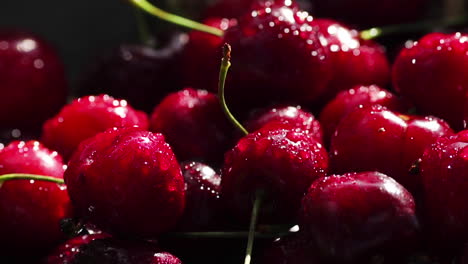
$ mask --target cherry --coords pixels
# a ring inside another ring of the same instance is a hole
[[[219,62],[221,57],[221,46],[224,42],[222,37],[194,30],[189,33],[189,39],[187,44],[184,49],[181,63],[182,73],[185,85],[186,85],[200,89],[206,89],[214,92],[217,90],[218,80],[217,70],[219,66]],[[204,24],[220,29],[224,31],[237,24],[237,20],[214,17],[210,17],[204,21]]]
[[[189,88],[184,89],[184,90],[168,95],[154,110],[151,116],[151,131],[162,133],[170,144],[179,160],[184,160],[199,159],[207,161],[216,162],[222,161],[224,153],[230,148],[230,138],[232,127],[224,115],[218,99],[215,94],[210,93],[205,90],[196,90]]]
[[[468,35],[459,33],[451,34],[433,33],[425,36],[418,41],[411,44],[407,44],[407,48],[402,50],[395,62],[393,69],[393,82],[396,90],[411,100],[419,110],[425,113],[433,114],[445,119],[449,122],[454,129],[462,129],[464,122],[464,111],[466,103],[466,93],[468,90]]]
[[[45,122],[43,126],[42,139],[45,145],[60,152],[67,160],[72,155],[74,151],[82,141],[108,129],[108,128],[124,126],[132,126],[136,125],[146,129],[148,128],[148,118],[145,113],[135,110],[124,100],[118,100],[106,95],[100,95],[96,96],[88,96],[77,99],[62,108],[62,110],[54,117]]]
[[[94,66],[90,68],[82,78],[80,89],[82,95],[105,93],[120,98],[125,98],[134,107],[148,112],[165,96],[170,92],[182,88],[182,83],[178,73],[182,56],[182,52],[187,42],[187,36],[184,34],[175,34],[166,46],[158,49],[143,45],[121,45],[96,61]]]
[[[305,235],[301,233],[295,234],[280,238],[274,241],[270,247],[266,250],[263,256],[261,263],[266,264],[306,264],[325,263],[319,258],[318,250],[313,242]]]
[[[0,183],[0,255],[21,255],[25,252],[30,255],[41,254],[57,244],[63,237],[60,227],[60,221],[66,217],[70,217],[70,202],[65,185],[48,182],[29,180],[11,180]],[[44,175],[59,179],[63,178],[64,167],[62,159],[57,153],[46,148],[37,141],[15,141],[0,149],[0,175],[15,173],[23,173]]]
[[[300,219],[300,226],[312,239],[325,257],[340,263],[351,261],[368,253],[374,253],[380,250],[389,249],[401,250],[410,245],[415,240],[418,227],[418,223],[415,213],[415,203],[412,196],[404,187],[388,176],[377,172],[363,172],[361,173],[351,173],[343,175],[334,175],[316,180],[310,187],[302,202],[302,207]]]
[[[441,138],[434,144],[427,148],[424,154],[420,165],[422,182],[423,183],[427,220],[431,234],[435,237],[435,241],[439,247],[443,247],[456,245],[465,242],[468,235],[468,229],[466,224],[468,220],[467,194],[465,190],[468,186],[467,175],[468,164],[467,160],[468,154],[468,131],[463,131],[454,136]]]
[[[424,0],[413,0],[409,1],[403,0],[385,0],[377,3],[369,0],[356,0],[352,1],[332,0],[324,1],[316,0],[312,0],[314,14],[323,17],[328,17],[349,23],[354,25],[358,25],[366,27],[389,24],[397,24],[417,20],[417,18],[422,16],[426,10],[425,5],[426,7],[428,1]]]
[[[205,13],[205,17],[216,17],[235,18],[239,18],[246,14],[251,6],[258,0],[219,0],[214,4],[208,7]]]
[[[419,195],[422,185],[420,177],[410,172],[411,167],[422,155],[425,148],[436,141],[439,137],[454,134],[447,123],[440,119],[433,117],[408,116],[393,112],[379,105],[373,105],[358,109],[346,116],[339,124],[331,140],[330,155],[330,169],[335,173],[355,172],[376,170],[386,174],[396,180],[401,184],[412,191],[414,195]]]
[[[35,128],[39,126],[65,103],[67,92],[67,85],[63,65],[55,50],[47,43],[39,37],[31,33],[25,32],[2,29],[0,32],[0,84],[2,95],[2,99],[0,105],[0,129],[23,128]]]
[[[91,234],[89,235],[85,235],[76,237],[69,240],[64,243],[54,250],[54,252],[49,255],[43,262],[43,264],[67,264],[72,262],[77,253],[79,253],[81,249],[81,246],[89,243],[94,240],[104,238],[108,236],[104,234]]]
[[[79,147],[72,157],[64,176],[72,203],[78,216],[88,220],[103,230],[112,234],[133,237],[152,237],[168,230],[176,224],[183,212],[185,203],[184,180],[181,174],[181,170],[170,147],[165,141],[161,134],[156,134],[134,127],[129,128],[112,128],[81,143]]]
[[[221,188],[221,197],[228,211],[238,219],[242,221],[249,219],[252,210],[254,198],[259,191],[263,192],[263,202],[260,211],[260,221],[271,223],[287,223],[295,218],[300,205],[300,200],[314,179],[325,176],[328,165],[328,159],[326,151],[314,138],[311,134],[300,129],[292,129],[272,125],[247,135],[241,139],[233,149],[227,153],[222,173]]]
[[[378,104],[386,107],[390,110],[406,112],[407,108],[405,103],[395,95],[392,93],[375,85],[365,86],[359,85],[341,92],[324,107],[320,115],[320,122],[323,128],[325,141],[328,143],[340,121],[348,114],[354,111],[359,106],[364,106]]]
[[[178,230],[198,231],[209,230],[215,230],[219,224],[217,220],[219,220],[220,202],[220,194],[219,196],[221,178],[212,168],[204,164],[196,162],[188,162],[181,165],[183,175],[185,180],[186,206],[183,217],[181,219],[178,226]]]

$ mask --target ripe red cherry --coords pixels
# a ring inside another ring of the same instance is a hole
[[[312,135],[318,142],[322,142],[322,129],[320,124],[316,118],[310,113],[302,110],[300,106],[287,106],[283,107],[278,107],[268,108],[264,110],[254,113],[251,117],[245,124],[246,129],[249,131],[255,131],[270,123],[280,123],[289,125],[293,128],[300,128],[304,130],[309,131]]]
[[[273,125],[250,134],[241,139],[233,149],[227,153],[222,173],[221,188],[221,197],[228,211],[240,220],[245,221],[250,217],[255,194],[259,190],[264,191],[264,201],[260,209],[260,221],[271,223],[283,223],[294,219],[300,206],[300,200],[314,179],[325,176],[328,166],[328,159],[326,151],[321,144],[316,141],[311,134],[300,129],[283,128],[280,124],[277,128]]]
[[[76,254],[80,252],[82,246],[89,243],[94,240],[103,238],[109,236],[102,234],[92,234],[88,235],[85,235],[73,238],[67,241],[54,250],[54,252],[49,255],[43,262],[43,264],[63,264],[72,263],[73,260]]]
[[[73,205],[77,214],[95,224],[99,228],[112,234],[134,237],[152,237],[169,230],[176,224],[183,212],[185,203],[184,180],[181,174],[181,170],[170,147],[165,141],[161,134],[156,134],[133,127],[108,130],[82,142],[70,161],[64,176]]]
[[[168,95],[154,110],[151,116],[151,131],[162,133],[170,144],[179,160],[191,160],[195,159],[214,162],[222,161],[224,154],[230,147],[230,138],[233,129],[223,112],[217,96],[204,90],[196,90],[189,88],[184,89],[184,90]]]
[[[438,246],[451,245],[456,245],[465,242],[468,235],[468,207],[466,202],[468,198],[466,190],[468,186],[468,131],[465,130],[454,136],[442,138],[425,151],[420,165],[422,181],[424,188],[424,192],[427,220],[430,232],[435,235]]]
[[[320,122],[323,128],[325,141],[328,143],[340,121],[348,114],[355,110],[359,106],[365,106],[377,104],[387,107],[390,110],[406,112],[407,108],[406,105],[395,95],[392,93],[375,85],[367,86],[363,86],[359,85],[347,90],[341,92],[324,107],[320,115]]]
[[[321,97],[321,101],[327,102],[335,96],[340,91],[351,88],[357,85],[370,85],[375,84],[383,87],[388,84],[390,77],[390,67],[383,47],[372,41],[366,41],[360,38],[358,30],[353,30],[333,20],[325,19],[316,19],[311,22],[315,30],[323,35],[325,45],[329,52],[333,67],[333,76],[325,92]]]
[[[65,186],[48,182],[28,180],[12,180],[0,184],[0,255],[19,254],[42,254],[57,244],[63,237],[60,227],[60,221],[64,218],[70,217],[70,201]],[[0,150],[0,175],[12,173],[24,173],[50,176],[61,179],[63,177],[64,167],[62,159],[57,153],[45,148],[42,144],[36,141],[21,142],[15,141]]]
[[[446,122],[440,119],[433,117],[408,116],[393,112],[379,105],[375,105],[357,109],[345,117],[338,126],[331,140],[330,155],[330,168],[335,173],[370,171],[377,170],[393,178],[417,195],[422,187],[421,179],[416,175],[409,173],[411,167],[422,155],[425,148],[435,142],[439,137],[454,134]]]
[[[106,95],[99,95],[97,96],[88,96],[77,99],[67,105],[54,117],[50,119],[43,125],[42,140],[47,146],[58,151],[67,159],[71,156],[73,152],[78,146],[80,142],[112,127],[135,126],[139,126],[143,129],[148,129],[148,118],[145,113],[135,110],[124,100],[118,100]]]
[[[468,35],[459,33],[453,34],[449,34],[434,33],[425,36],[425,37],[402,50],[395,62],[393,69],[393,82],[396,90],[410,99],[421,112],[436,115],[447,120],[454,129],[462,129],[464,124],[464,110],[468,100],[466,94],[468,90]]]
[[[80,84],[80,93],[84,95],[105,93],[118,98],[124,98],[133,106],[137,109],[150,112],[159,101],[170,92],[175,91],[182,88],[182,83],[178,73],[182,57],[182,53],[187,42],[187,36],[184,34],[175,34],[166,45],[158,49],[142,45],[121,45],[96,61],[92,68],[87,72]]]
[[[196,162],[188,162],[181,165],[185,182],[186,204],[184,214],[178,226],[178,230],[198,231],[211,230],[215,230],[218,225],[219,227],[220,195],[220,187],[221,177],[210,167],[204,164]]]
[[[188,36],[188,41],[183,51],[182,62],[180,66],[182,70],[182,73],[185,85],[199,89],[205,89],[213,92],[217,91],[220,60],[222,56],[222,51],[221,47],[224,43],[222,37],[215,36],[204,32],[196,31],[191,31]],[[203,24],[218,28],[224,31],[231,27],[237,25],[237,20],[233,19],[228,19],[217,17],[211,17],[205,20]]]
[[[324,256],[339,263],[353,260],[368,253],[374,253],[379,250],[390,248],[398,250],[411,245],[415,238],[418,228],[418,223],[415,213],[415,203],[412,196],[406,189],[391,178],[378,172],[348,173],[342,176],[335,175],[318,179],[312,185],[303,200],[300,221],[301,230],[305,231],[316,244]]]
[[[36,35],[25,32],[7,30],[3,29],[0,33],[0,90],[2,94],[2,98],[0,104],[0,127],[3,128],[35,128],[41,125],[43,121],[51,116],[65,103],[67,92],[67,86],[63,66],[58,56],[53,48],[47,43]]]

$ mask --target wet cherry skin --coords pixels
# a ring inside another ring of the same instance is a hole
[[[437,116],[446,119],[454,129],[459,130],[464,128],[464,112],[468,100],[466,94],[468,90],[468,35],[460,33],[451,34],[433,33],[425,36],[418,41],[408,44],[406,48],[402,50],[397,58],[393,67],[393,83],[396,90],[411,101],[417,108],[420,112]]]
[[[0,184],[0,255],[17,254],[26,252],[31,255],[42,254],[56,245],[64,237],[60,229],[60,222],[63,218],[71,217],[71,206],[66,187],[55,183],[29,180],[12,180]],[[12,173],[24,173],[48,176],[62,179],[64,170],[64,165],[62,159],[57,153],[46,148],[40,143],[36,141],[15,141],[0,149],[0,175]]]
[[[2,129],[7,128],[34,128],[41,125],[43,121],[50,117],[65,103],[67,94],[67,85],[65,77],[64,68],[54,48],[38,36],[28,32],[0,29],[0,90],[2,95],[0,105],[0,126]]]
[[[360,108],[346,116],[340,123],[331,139],[330,155],[330,165],[333,173],[340,173],[366,171],[379,171],[388,175],[410,190],[415,195],[419,194],[422,184],[419,176],[410,173],[411,166],[422,156],[425,148],[435,142],[439,137],[453,134],[452,130],[446,122],[434,117],[423,117],[403,115],[389,110],[379,104]]]
[[[377,172],[362,172],[328,176],[317,180],[311,185],[307,194],[303,199],[300,220],[300,228],[307,233],[327,259],[340,263],[352,261],[361,256],[381,250],[387,247],[394,249],[403,249],[414,241],[419,227],[415,212],[415,203],[413,197],[404,187],[388,176]]]
[[[181,174],[181,169],[170,147],[165,141],[163,135],[145,131],[140,128],[113,128],[82,142],[70,161],[64,175],[72,203],[78,216],[85,218],[102,230],[114,235],[120,235],[128,237],[153,237],[174,227],[184,210],[185,202],[184,180]]]
[[[62,108],[58,114],[44,123],[42,134],[42,141],[49,147],[56,150],[64,156],[68,160],[75,150],[82,141],[108,129],[114,127],[120,127],[139,126],[144,129],[148,129],[149,123],[147,115],[143,112],[134,109],[124,100],[115,99],[108,95],[103,94],[101,95],[80,97]]]
[[[88,235],[78,236],[67,241],[55,249],[43,262],[43,264],[67,264],[72,262],[76,254],[80,252],[81,246],[89,243],[94,240],[103,238],[109,236],[104,234],[90,234]]]
[[[298,128],[293,129],[273,124],[250,134],[241,139],[231,151],[227,153],[222,173],[221,186],[221,197],[228,213],[234,216],[239,220],[245,222],[250,218],[253,203],[256,191],[260,190],[264,192],[263,202],[260,211],[260,221],[271,223],[286,223],[296,217],[301,198],[314,179],[325,176],[328,166],[327,152],[321,144],[317,142],[311,134]]]

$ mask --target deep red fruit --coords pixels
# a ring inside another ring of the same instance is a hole
[[[339,262],[351,261],[367,253],[374,253],[385,248],[403,249],[414,241],[418,227],[418,223],[415,213],[415,203],[412,196],[406,189],[391,178],[378,172],[365,172],[361,173],[346,174],[341,176],[335,175],[318,179],[312,185],[303,200],[300,221],[301,230],[304,229],[326,257]]]
[[[264,191],[264,199],[260,212],[261,221],[271,223],[283,223],[294,219],[300,206],[300,200],[314,179],[325,176],[328,166],[328,159],[326,151],[321,144],[316,141],[311,134],[300,129],[287,129],[279,125],[279,129],[271,126],[250,134],[241,139],[235,147],[227,153],[222,173],[221,188],[221,197],[228,211],[240,220],[245,221],[250,218],[253,203],[256,191]]]
[[[393,112],[379,105],[374,105],[357,109],[345,117],[338,126],[331,140],[330,155],[330,168],[335,173],[340,173],[378,170],[393,178],[417,195],[422,187],[421,178],[409,172],[410,168],[422,155],[425,148],[435,142],[439,137],[454,134],[446,122],[440,119],[433,117],[408,116]]]
[[[96,96],[88,96],[77,99],[67,105],[54,117],[48,120],[43,126],[42,139],[45,145],[60,152],[67,160],[72,155],[75,150],[82,141],[108,129],[114,127],[123,127],[138,126],[144,129],[148,129],[148,118],[145,113],[135,110],[124,100],[118,100],[106,95],[100,95]]]
[[[151,116],[151,131],[162,133],[170,144],[179,160],[187,160],[200,159],[206,161],[213,161],[218,162],[222,160],[224,153],[230,148],[230,138],[233,128],[224,114],[221,107],[217,96],[204,90],[196,90],[189,88],[184,89],[184,90],[168,95],[154,110]]]
[[[226,85],[226,99],[229,105],[233,107],[234,112],[242,114],[253,108],[264,107],[276,102],[297,104],[310,103],[315,100],[323,93],[332,77],[332,66],[328,51],[322,44],[318,32],[313,30],[311,23],[313,18],[305,12],[299,11],[288,1],[283,4],[278,4],[273,1],[265,1],[258,7],[251,10],[248,15],[239,20],[238,26],[230,28],[225,32],[224,41],[232,46],[232,66]]]
[[[321,97],[320,101],[327,102],[335,96],[340,91],[352,88],[357,85],[370,85],[375,84],[383,87],[387,85],[390,79],[390,67],[386,56],[384,47],[372,41],[367,41],[360,39],[358,30],[353,30],[335,21],[327,19],[315,19],[311,23],[316,31],[320,33],[324,39],[322,42],[329,52],[333,67],[333,77],[328,85],[327,89]]]
[[[156,245],[147,242],[125,241],[112,238],[78,238],[78,242],[73,241],[75,252],[70,252],[70,249],[65,248],[63,254],[70,254],[69,258],[65,259],[61,258],[63,262],[53,262],[55,259],[50,262],[46,262],[45,264],[67,263],[74,264],[150,264],[181,264],[182,262],[176,257],[166,252],[162,252]],[[80,240],[88,240],[86,241],[79,241]]]
[[[328,17],[363,27],[370,27],[388,24],[397,24],[411,21],[415,21],[424,14],[427,9],[424,7],[429,5],[426,0],[385,0],[377,2],[369,0],[355,0],[351,1],[337,0],[329,0],[325,1],[319,0],[312,0],[314,14],[323,17]]]
[[[184,181],[180,168],[170,147],[165,141],[163,136],[132,127],[108,130],[82,142],[70,161],[64,176],[72,202],[78,215],[97,225],[103,230],[113,234],[136,237],[153,237],[168,230],[176,224],[183,212],[185,203]]]
[[[215,230],[218,225],[219,227],[220,196],[220,187],[221,177],[210,167],[204,164],[196,162],[188,162],[181,165],[185,183],[185,189],[186,205],[184,213],[178,226],[180,230],[196,231],[211,230]]]
[[[70,216],[70,202],[65,186],[47,182],[28,180],[12,180],[0,184],[0,255],[16,254],[27,252],[32,255],[44,252],[57,244],[63,236],[60,227],[60,220]],[[37,141],[20,142],[16,141],[0,149],[0,175],[12,173],[28,173],[62,178],[64,170],[62,159],[57,153],[47,149]]]
[[[359,85],[345,91],[340,92],[339,94],[324,107],[320,115],[320,122],[323,128],[325,141],[328,143],[340,121],[348,114],[354,111],[359,106],[365,106],[377,104],[387,107],[389,110],[406,112],[407,108],[406,105],[395,95],[392,93],[375,85],[367,86],[363,86]]]
[[[262,111],[255,113],[245,124],[246,129],[249,131],[255,131],[261,128],[265,125],[269,123],[278,123],[287,124],[294,128],[300,128],[309,132],[318,142],[322,142],[322,129],[320,124],[316,118],[310,113],[302,110],[300,106],[287,106],[285,107],[278,107],[268,108]]]
[[[462,129],[464,124],[464,112],[468,99],[466,94],[468,91],[468,35],[459,33],[453,34],[449,34],[433,33],[425,36],[419,41],[407,46],[407,49],[402,50],[395,62],[393,69],[393,82],[396,90],[411,100],[419,110],[425,113],[437,115],[447,120],[454,129]]]
[[[137,109],[150,112],[159,101],[170,92],[181,89],[183,85],[179,76],[179,68],[181,64],[182,54],[187,42],[187,35],[183,34],[175,34],[171,39],[167,45],[159,49],[155,49],[151,47],[142,45],[122,45],[115,49],[96,61],[92,68],[84,76],[80,86],[80,93],[84,95],[105,93],[118,98],[125,98],[133,106]]]
[[[65,103],[67,92],[67,87],[63,65],[60,60],[54,49],[42,39],[35,35],[27,32],[13,31],[2,29],[0,32],[0,91],[2,95],[0,103],[0,128],[18,128],[41,126],[42,122],[51,116]]]
[[[421,171],[421,175],[424,188],[426,212],[430,232],[435,234],[439,246],[449,243],[449,245],[455,245],[465,242],[468,235],[468,202],[468,194],[466,190],[468,187],[468,131],[465,130],[454,136],[442,138],[425,151],[420,165]]]
[[[64,243],[54,250],[54,252],[49,255],[43,262],[43,264],[67,264],[72,262],[76,254],[80,252],[82,246],[89,243],[94,240],[104,238],[108,235],[100,234],[92,234],[90,235],[86,235],[73,238]]]
[[[286,237],[279,238],[273,242],[271,246],[265,251],[261,261],[262,264],[315,264],[324,263],[319,258],[318,250],[313,242],[306,236],[301,233],[297,233]]]
[[[205,10],[205,17],[216,17],[235,18],[239,18],[246,14],[251,6],[255,2],[259,0],[220,0]]]
[[[222,50],[223,38],[195,30],[190,32],[188,42],[184,49],[181,64],[182,73],[185,85],[199,89],[206,89],[213,92],[217,91],[219,73],[220,61],[222,57]],[[204,24],[218,28],[224,31],[231,27],[237,25],[237,20],[233,19],[226,19],[220,18],[221,16],[209,17],[204,22]]]

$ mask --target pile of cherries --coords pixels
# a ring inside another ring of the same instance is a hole
[[[2,141],[0,152],[0,263],[90,264],[261,263],[265,264],[402,263],[468,264],[468,130],[464,130],[468,121],[468,33],[430,33],[418,40],[406,42],[393,63],[387,59],[386,48],[365,34],[334,20],[313,17],[292,0],[223,0],[206,10],[205,29],[174,34],[163,48],[144,45],[123,45],[98,61],[82,79],[79,97],[65,104],[68,90],[62,64],[53,48],[38,36],[25,32],[0,30],[0,125]],[[339,5],[341,1],[313,1],[318,11]],[[145,0],[128,0],[152,14]],[[406,1],[384,1],[391,10]],[[415,11],[426,1],[420,0],[413,3]],[[386,24],[383,14],[376,23]]]

